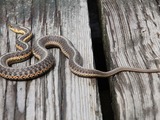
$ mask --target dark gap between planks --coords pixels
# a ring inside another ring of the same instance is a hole
[[[98,6],[98,1],[96,0],[88,0],[89,17],[90,23],[91,33],[92,41],[93,51],[95,63],[96,69],[104,71],[107,71],[106,63],[105,58],[103,47],[102,36],[101,25],[99,13]],[[112,101],[110,94],[109,83],[109,79],[107,78],[98,78],[98,84],[100,96],[101,108],[103,116],[103,120],[112,120],[114,119],[113,114],[111,103]]]

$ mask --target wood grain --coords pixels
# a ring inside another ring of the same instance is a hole
[[[104,40],[104,48],[106,52],[106,56],[107,60],[110,59],[110,68],[112,69],[116,67],[123,66],[145,68],[143,69],[159,68],[160,58],[159,60],[160,52],[160,40],[159,36],[160,28],[160,23],[159,4],[154,0],[119,0],[100,0],[100,7],[99,7],[101,11]],[[160,120],[160,78],[159,74],[143,74],[137,73],[127,72],[125,73],[121,73],[110,78],[110,84],[113,104],[113,108],[114,114],[116,120]]]
[[[31,81],[10,81],[0,78],[0,120],[101,120],[102,118],[100,107],[99,96],[96,80],[92,79],[81,78],[76,76],[69,71],[68,61],[61,52],[57,49],[51,49],[50,52],[52,52],[56,59],[56,65],[53,70],[52,70],[45,75],[41,77]],[[28,44],[32,44],[32,42],[45,35],[62,35],[66,37],[72,41],[75,46],[81,53],[84,60],[84,66],[88,68],[93,68],[93,64],[92,45],[90,35],[90,28],[89,28],[87,4],[86,0],[78,0],[72,1],[68,0],[62,1],[64,0],[1,0],[0,7],[0,19],[0,53],[1,55],[8,52],[16,50],[15,46],[15,42],[18,36],[14,33],[8,30],[7,25],[9,23],[14,23],[30,28],[34,34],[32,41]],[[31,64],[35,64],[37,61],[34,57],[24,62],[12,66],[18,68],[27,66]]]

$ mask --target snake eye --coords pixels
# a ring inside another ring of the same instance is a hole
[[[8,25],[9,29],[12,29],[14,27],[12,25]]]
[[[12,28],[12,25],[9,24],[8,27],[11,28]]]

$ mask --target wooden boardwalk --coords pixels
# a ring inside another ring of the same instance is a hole
[[[56,65],[53,70],[41,77],[30,81],[10,81],[0,77],[0,120],[102,120],[102,114],[100,102],[99,93],[96,79],[90,79],[79,77],[71,73],[68,64],[68,59],[61,53],[59,49],[50,49],[56,60]],[[103,44],[107,67],[111,69],[121,66],[145,68],[159,68],[160,47],[160,15],[159,2],[155,0],[98,0],[99,4],[100,18],[102,25]],[[31,44],[39,38],[46,35],[62,35],[71,40],[71,41],[81,54],[83,58],[84,67],[89,68],[94,68],[94,64],[92,47],[91,34],[89,23],[89,16],[87,4],[87,0],[0,0],[0,55],[2,55],[9,52],[16,51],[15,45],[18,35],[17,35],[9,30],[7,24],[9,23],[18,24],[30,28],[35,35],[29,44]],[[160,82],[158,73],[150,74],[145,74],[129,72],[124,72],[109,78],[113,112],[115,120],[160,120]],[[33,56],[32,58],[22,63],[14,64],[13,67],[24,67],[36,63],[37,61]],[[108,119],[113,117],[108,115],[104,120]],[[105,94],[107,99],[108,94]],[[106,110],[102,112],[105,114]]]
[[[124,66],[137,67],[146,69],[155,68],[159,68],[160,66],[159,62],[160,52],[160,16],[159,5],[158,1],[154,0],[113,0],[100,0],[100,7],[101,11],[104,43],[107,59],[106,61],[110,60],[109,64],[112,69],[119,66]],[[126,73],[121,73],[115,76],[110,78],[110,83],[112,99],[113,103],[114,118],[117,120],[160,120],[160,78],[159,74],[146,74],[132,73],[128,72]]]
[[[58,49],[52,49],[50,50],[56,58],[56,64],[55,68],[45,75],[39,78],[32,81],[10,81],[0,78],[0,120],[102,120],[102,116],[100,107],[99,94],[97,87],[97,83],[95,79],[89,79],[77,77],[76,75],[72,74],[70,70],[69,71],[68,60],[61,53]],[[92,45],[90,36],[90,32],[88,16],[87,1],[85,0],[18,0],[0,0],[0,55],[16,50],[15,46],[15,42],[17,38],[16,34],[8,30],[7,24],[10,22],[15,24],[15,23],[29,28],[33,31],[34,36],[30,44],[32,44],[32,42],[45,35],[62,35],[70,39],[75,46],[80,52],[82,56],[85,61],[83,63],[86,68],[93,68],[93,60]],[[33,56],[33,58],[25,62],[13,65],[13,67],[24,67],[37,62],[37,61]]]

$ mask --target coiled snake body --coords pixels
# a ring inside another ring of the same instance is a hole
[[[64,54],[69,60],[69,65],[72,72],[77,75],[83,77],[108,77],[116,74],[120,72],[127,71],[137,72],[146,73],[151,73],[160,72],[160,69],[143,69],[137,68],[123,67],[119,67],[107,72],[103,72],[95,69],[87,69],[82,67],[81,57],[79,53],[75,48],[71,42],[65,38],[61,36],[44,36],[34,43],[32,47],[26,43],[31,39],[32,35],[31,31],[28,28],[15,25],[9,25],[10,29],[14,32],[20,34],[22,34],[22,36],[18,38],[16,42],[16,46],[20,51],[8,53],[0,57],[0,76],[7,79],[14,80],[23,80],[32,79],[37,77],[43,74],[51,68],[55,63],[54,57],[53,57],[51,53],[48,52],[46,48],[51,47],[59,47]],[[10,66],[11,64],[19,62],[24,61],[29,58],[32,54],[32,52],[35,57],[39,59],[39,61],[35,64],[22,68],[15,68]]]

